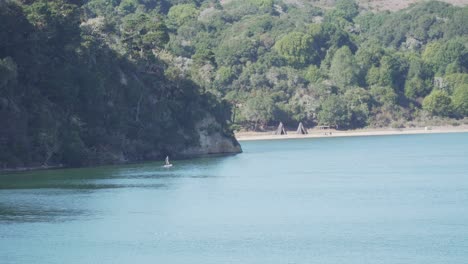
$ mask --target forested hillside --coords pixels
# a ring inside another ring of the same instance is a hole
[[[162,17],[136,14],[135,19],[144,20],[133,23],[146,28],[135,32],[125,31],[121,36],[105,35],[114,30],[110,24],[100,24],[101,18],[90,18],[86,16],[87,9],[77,1],[53,0],[25,1],[0,1],[0,169],[27,166],[77,166],[126,162],[130,161],[162,159],[165,155],[178,156],[214,152],[235,152],[241,149],[226,124],[230,114],[229,106],[222,104],[209,94],[201,94],[197,85],[188,79],[166,71],[163,63],[152,55],[152,50],[160,50],[169,40],[168,30]],[[214,150],[199,148],[204,143],[199,139],[212,136],[224,145]],[[110,47],[113,42],[124,43],[119,46]],[[141,30],[146,30],[146,34],[140,35]]]
[[[387,12],[377,13],[364,11],[352,0],[335,1],[335,7],[322,9],[314,5],[315,1],[240,0],[236,1],[180,1],[168,9],[164,5],[159,8],[163,13],[167,10],[167,23],[170,39],[163,53],[159,53],[160,58],[168,62],[171,71],[178,71],[192,79],[206,90],[228,101],[235,107],[232,118],[234,123],[242,127],[256,129],[281,122],[294,126],[300,121],[307,123],[309,127],[316,124],[335,125],[344,128],[402,126],[414,123],[423,124],[435,118],[461,118],[467,115],[468,82],[468,8],[454,6],[440,2],[424,2],[394,13]],[[123,1],[114,11],[93,8],[95,17],[114,17],[124,2],[130,12],[147,12],[148,6],[142,1]]]
[[[356,0],[356,1],[361,9],[368,10],[376,12],[383,11],[395,11],[403,9],[408,7],[413,4],[422,2],[423,1],[431,1],[429,0]],[[332,8],[336,4],[337,0],[295,0],[298,2],[311,2],[315,4],[324,8]],[[464,6],[468,5],[468,0],[439,0],[439,1],[451,4],[457,6]]]
[[[200,143],[197,125],[203,123],[206,130],[229,135],[232,128],[259,129],[282,122],[293,127],[300,121],[309,127],[319,124],[337,126],[342,129],[366,127],[395,127],[430,124],[435,121],[459,124],[468,112],[468,7],[453,6],[443,2],[423,2],[395,12],[371,12],[351,0],[338,0],[324,6],[322,1],[280,0],[52,0],[1,1],[0,12],[0,146],[0,167],[36,163],[57,163],[78,165],[129,159],[138,160],[158,158],[165,153],[179,153]],[[209,112],[217,122],[212,126],[205,121]]]

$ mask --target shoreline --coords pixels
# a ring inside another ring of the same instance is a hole
[[[318,138],[356,137],[361,136],[376,136],[399,135],[431,134],[452,133],[468,133],[468,125],[462,125],[458,126],[438,126],[428,127],[427,131],[425,127],[405,128],[369,128],[343,131],[332,129],[308,129],[308,134],[303,135],[297,134],[295,130],[287,131],[288,135],[273,135],[274,131],[261,132],[247,131],[239,132],[235,133],[235,137],[239,142],[259,140],[276,140],[295,139]],[[13,173],[44,170],[65,169],[76,168],[60,165],[52,165],[48,166],[27,166],[15,168],[0,168],[0,175]],[[111,164],[98,164],[80,167],[78,168],[95,167],[114,165],[125,165],[152,162],[156,162],[156,160],[147,160],[145,161],[129,161],[121,163]],[[197,158],[211,156],[236,155],[233,153],[225,153],[221,154],[211,154],[190,156],[190,158]],[[186,157],[181,159],[186,159]]]
[[[404,128],[371,128],[341,131],[333,129],[308,129],[308,134],[303,135],[301,134],[296,134],[296,131],[287,131],[288,135],[273,135],[274,131],[264,132],[239,132],[235,133],[235,136],[238,141],[269,140],[294,139],[309,138],[327,138],[342,137],[365,136],[374,136],[397,135],[427,134],[454,133],[468,133],[468,125],[462,125],[458,126],[444,126],[426,127]]]
[[[68,169],[76,169],[95,168],[111,166],[120,166],[135,165],[149,163],[159,163],[164,164],[162,159],[157,160],[146,160],[126,161],[118,163],[98,164],[93,164],[75,167],[71,166],[65,166],[61,164],[55,165],[42,166],[38,165],[34,166],[25,166],[13,168],[0,168],[0,176],[2,175],[26,172],[39,171],[55,170]],[[229,156],[236,155],[240,153],[228,152],[223,153],[211,153],[194,155],[180,156],[171,160],[181,161],[186,160],[202,158],[216,157]]]

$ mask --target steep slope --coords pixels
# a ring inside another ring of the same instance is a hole
[[[163,22],[158,23],[161,34],[155,34],[150,42],[137,51],[141,57],[115,52],[93,29],[93,24],[80,22],[80,7],[72,1],[26,1],[23,5],[9,0],[0,4],[0,95],[0,168],[9,168],[35,166],[80,166],[129,162],[160,159],[166,155],[181,157],[212,153],[236,153],[242,151],[226,122],[230,114],[229,107],[207,94],[201,93],[198,86],[187,79],[165,73],[165,64],[143,53],[167,42]]]
[[[394,127],[439,124],[460,124],[466,116],[463,102],[467,91],[468,62],[467,29],[468,7],[460,7],[437,1],[423,1],[406,9],[393,12],[369,12],[361,7],[362,1],[347,0],[325,1],[275,0],[249,0],[223,1],[216,3],[192,0],[181,3],[174,1],[167,14],[170,39],[165,48],[165,52],[171,53],[174,59],[168,61],[172,68],[176,68],[205,89],[230,102],[234,109],[232,119],[237,128],[252,129],[266,129],[277,125],[280,121],[292,127],[302,122],[310,127],[320,124],[337,126],[343,129],[366,127]],[[436,100],[443,111],[435,111],[428,100],[424,101],[434,91]]]

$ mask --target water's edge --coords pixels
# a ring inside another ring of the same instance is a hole
[[[0,175],[4,174],[25,172],[42,171],[51,170],[68,169],[91,168],[95,168],[111,166],[131,165],[140,164],[160,162],[163,164],[164,160],[140,160],[138,161],[124,161],[120,163],[98,164],[91,164],[83,166],[77,167],[67,166],[61,165],[39,166],[29,166],[14,168],[0,168]],[[203,158],[226,157],[230,156],[234,156],[242,153],[242,150],[239,152],[214,153],[182,156],[175,158],[170,159],[176,161],[183,160],[189,160]]]

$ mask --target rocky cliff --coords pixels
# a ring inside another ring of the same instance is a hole
[[[183,150],[181,154],[188,157],[193,156],[205,155],[210,154],[229,154],[238,153],[242,152],[241,146],[233,136],[232,134],[226,135],[223,131],[220,125],[211,115],[208,115],[196,125],[196,131],[198,132],[199,138],[198,144]]]

